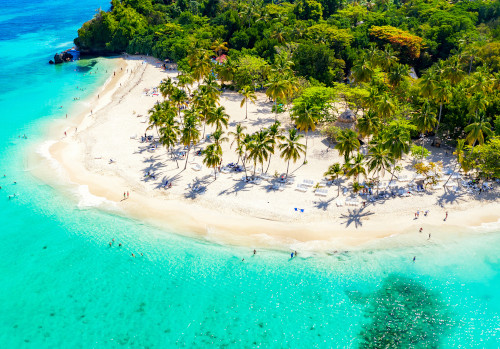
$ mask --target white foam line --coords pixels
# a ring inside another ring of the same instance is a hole
[[[79,197],[79,201],[77,205],[80,209],[95,207],[99,207],[103,205],[109,206],[116,207],[115,203],[106,199],[106,198],[98,196],[91,194],[87,185],[79,185],[77,188],[77,194]]]
[[[50,151],[50,147],[56,143],[58,142],[55,140],[47,140],[39,145],[36,150],[36,152],[42,156],[44,158],[48,160],[52,168],[56,170],[58,175],[62,177],[65,173],[63,168],[59,162],[51,155]]]

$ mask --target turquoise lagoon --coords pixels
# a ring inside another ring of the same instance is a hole
[[[114,63],[112,59],[92,59],[56,66],[46,64],[55,52],[69,47],[78,27],[100,6],[107,8],[107,1],[87,0],[73,3],[46,0],[22,2],[3,0],[0,19],[0,177],[0,209],[0,342],[2,348],[161,348],[186,347],[283,348],[379,347],[389,343],[400,348],[498,348],[500,340],[500,229],[495,225],[479,229],[473,234],[459,235],[445,244],[433,243],[414,247],[397,243],[397,238],[362,250],[331,254],[308,254],[291,260],[286,252],[265,250],[252,257],[251,248],[235,247],[182,236],[93,207],[91,198],[80,195],[77,189],[60,190],[42,182],[32,174],[27,156],[43,142],[49,125],[74,110],[108,78]],[[111,248],[107,245],[113,238],[116,242]],[[28,139],[18,138],[26,133]]]

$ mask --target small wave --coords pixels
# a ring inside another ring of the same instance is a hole
[[[62,48],[70,48],[74,46],[74,43],[71,41],[67,41],[69,42],[62,43],[54,47],[57,49]]]
[[[472,227],[474,231],[478,232],[482,232],[486,233],[491,232],[500,232],[500,219],[495,222],[488,222],[482,223],[478,226],[474,227]]]
[[[56,170],[58,175],[60,176],[64,174],[63,168],[62,167],[58,161],[51,155],[50,151],[50,147],[56,143],[58,142],[55,140],[48,140],[40,144],[36,150],[36,153],[40,155],[44,158],[48,160],[52,168]]]
[[[114,203],[110,201],[105,198],[91,194],[87,185],[79,185],[77,191],[79,197],[78,208],[82,209],[94,207],[98,207],[104,204],[108,205],[110,204],[114,206]]]

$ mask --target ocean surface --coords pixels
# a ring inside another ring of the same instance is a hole
[[[55,66],[46,64],[56,52],[70,47],[80,25],[92,17],[98,7],[109,8],[107,1],[87,0],[73,2],[48,0],[28,1],[1,0],[0,22],[0,348],[173,348],[177,347],[274,348],[363,348],[368,347],[421,348],[498,348],[500,344],[500,230],[496,224],[481,228],[474,234],[458,234],[445,244],[432,242],[414,247],[397,243],[397,238],[386,246],[382,242],[364,250],[327,254],[304,253],[291,260],[289,253],[269,250],[252,255],[253,248],[233,247],[178,235],[98,209],[99,199],[89,195],[82,186],[62,191],[39,180],[30,170],[29,152],[40,151],[50,124],[63,119],[83,105],[85,99],[108,79],[114,64],[110,58],[91,59]]]

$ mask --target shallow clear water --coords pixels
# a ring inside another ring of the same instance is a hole
[[[98,6],[107,7],[105,1],[89,0],[72,3],[43,0],[35,2],[3,1],[0,21],[0,170],[0,205],[0,341],[2,348],[112,348],[121,346],[135,348],[196,347],[313,347],[375,347],[390,343],[401,348],[456,347],[498,348],[500,326],[500,233],[478,233],[472,236],[458,238],[445,246],[433,243],[418,247],[397,247],[291,259],[285,252],[263,251],[252,257],[250,249],[220,245],[180,236],[94,208],[77,205],[83,199],[76,193],[68,198],[32,176],[27,170],[26,151],[42,139],[47,121],[61,119],[78,104],[73,97],[85,98],[108,78],[114,63],[109,59],[89,60],[54,67],[46,64],[56,51],[69,47],[79,25],[90,17]],[[14,199],[7,199],[13,193],[19,195]],[[27,134],[27,141],[17,136]],[[107,244],[114,238],[113,248]]]

